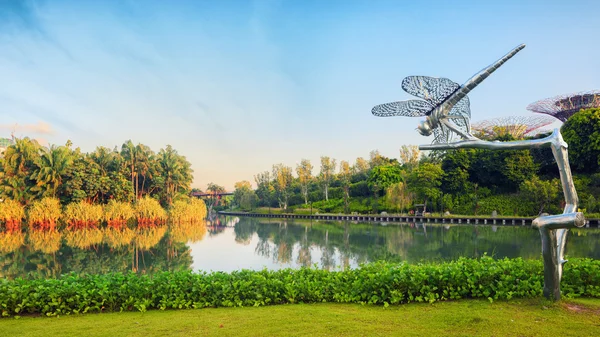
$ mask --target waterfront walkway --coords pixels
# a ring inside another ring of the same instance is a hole
[[[424,217],[420,216],[381,215],[345,214],[315,214],[311,215],[297,214],[266,214],[258,213],[236,212],[221,211],[219,214],[229,216],[240,216],[253,217],[274,218],[297,219],[324,220],[339,221],[383,222],[400,223],[429,223],[452,224],[480,224],[503,225],[531,225],[532,220],[536,217],[489,217],[485,218],[465,217],[438,217],[428,216]],[[600,219],[586,219],[586,223],[585,227],[595,227],[600,228]]]

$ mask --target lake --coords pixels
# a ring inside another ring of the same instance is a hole
[[[276,269],[306,266],[337,270],[379,260],[410,263],[453,260],[462,257],[479,257],[485,254],[498,258],[506,257],[541,258],[540,234],[529,226],[517,226],[363,223],[331,221],[308,221],[235,217],[220,217],[217,222],[204,225],[173,225],[149,229],[118,232],[102,229],[85,231],[45,233],[0,233],[0,277],[12,279],[17,277],[34,278],[48,278],[71,272],[80,273],[134,272],[148,274],[163,271],[191,270],[196,271],[232,271],[242,269]],[[566,253],[568,257],[588,257],[600,259],[600,229],[576,229],[569,232]]]

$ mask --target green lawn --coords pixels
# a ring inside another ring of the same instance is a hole
[[[285,305],[251,308],[226,308],[171,311],[162,311],[92,314],[51,318],[23,317],[19,319],[8,318],[0,319],[0,336],[188,336],[192,335],[249,336],[447,336],[600,336],[600,299],[588,299],[568,300],[555,304],[539,299],[490,302],[479,300],[464,300],[431,304],[411,304],[387,307],[346,304],[307,304]]]

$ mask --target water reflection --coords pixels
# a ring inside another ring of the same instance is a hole
[[[242,269],[275,269],[305,266],[334,270],[357,266],[361,263],[379,260],[416,262],[450,260],[463,256],[479,257],[485,254],[499,258],[507,257],[540,258],[541,253],[539,233],[529,227],[513,226],[436,225],[424,224],[374,224],[351,222],[306,222],[251,218],[224,217],[205,224],[174,224],[140,229],[134,228],[75,229],[62,231],[0,232],[0,277],[11,278],[19,277],[36,278],[54,277],[69,272],[79,273],[136,272],[146,274],[162,271],[190,270],[199,271],[230,271]],[[577,229],[570,233],[567,246],[567,256],[600,258],[600,229]]]

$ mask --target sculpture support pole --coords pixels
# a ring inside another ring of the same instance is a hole
[[[540,139],[506,142],[475,140],[466,140],[453,143],[424,145],[418,146],[422,150],[441,150],[467,148],[475,148],[496,150],[507,149],[524,149],[544,147],[551,147],[555,159],[557,163],[566,204],[563,213],[559,215],[543,216],[536,218],[532,223],[532,227],[539,229],[542,243],[542,252],[544,267],[544,296],[552,300],[560,300],[560,285],[563,264],[565,263],[564,254],[567,233],[569,228],[581,227],[586,223],[583,213],[577,211],[578,199],[572,177],[568,159],[567,146],[557,128],[551,135]]]

